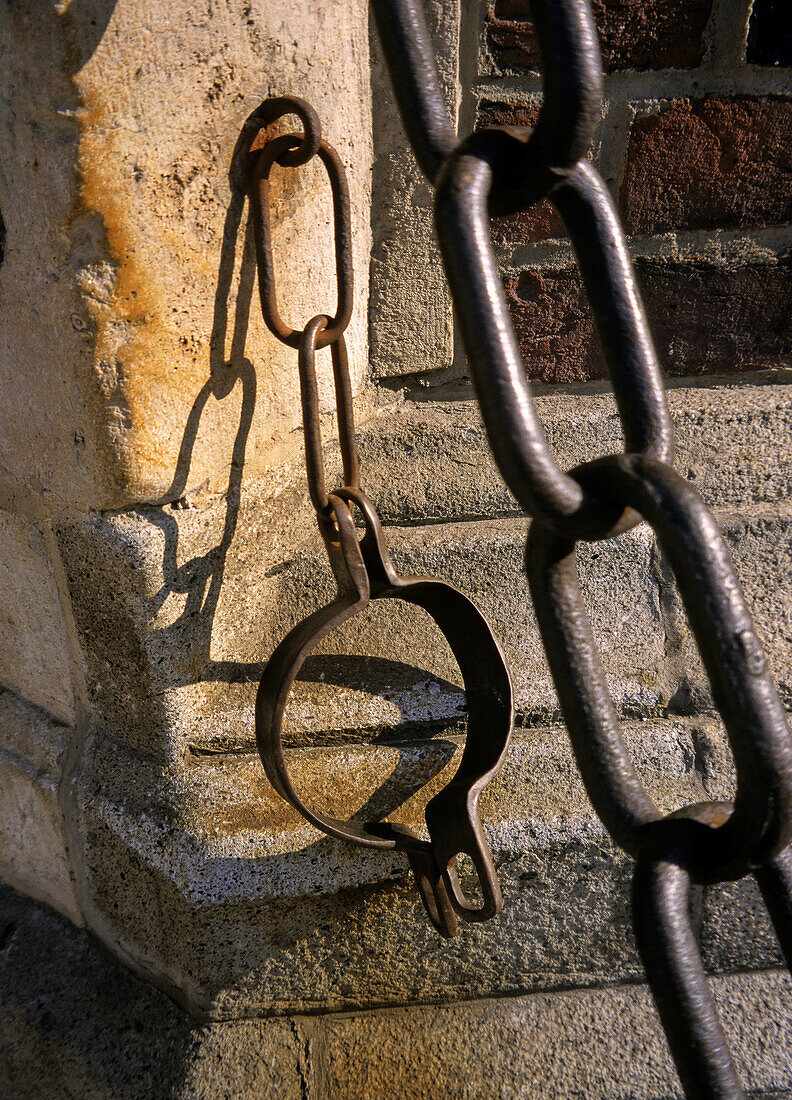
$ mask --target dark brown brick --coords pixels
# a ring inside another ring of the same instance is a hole
[[[747,46],[747,61],[752,64],[792,67],[792,6],[788,0],[754,0],[749,27]]]
[[[705,32],[714,0],[593,0],[592,6],[600,40],[604,66],[607,71],[697,67],[701,63],[705,52]],[[527,0],[495,0],[487,25],[487,41],[493,57],[502,69],[510,71],[536,70],[540,68],[540,59],[532,28]]]
[[[700,262],[637,261],[636,269],[661,364],[666,375],[731,374],[792,365],[792,262],[786,257],[775,264],[744,264],[731,268]],[[526,271],[506,283],[507,295],[529,377],[552,383],[599,379],[606,375],[577,268],[572,266],[556,271]]]
[[[527,211],[503,217],[494,217],[491,222],[493,238],[498,244],[514,245],[567,236],[566,226],[550,200],[543,200]],[[482,101],[478,110],[476,125],[477,129],[501,125],[509,125],[534,128],[541,108],[539,104],[528,104]]]
[[[659,113],[636,119],[630,136],[626,169],[621,191],[622,218],[628,234],[651,234],[677,229],[733,228],[784,224],[792,221],[792,98],[776,96],[758,97],[746,96],[673,101]]]

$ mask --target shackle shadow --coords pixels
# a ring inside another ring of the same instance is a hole
[[[264,671],[265,661],[212,660],[211,653],[212,630],[224,579],[228,553],[238,525],[247,443],[255,411],[257,384],[255,367],[245,352],[256,273],[251,216],[245,217],[249,152],[252,141],[261,129],[262,105],[247,117],[235,146],[228,173],[231,198],[225,215],[214,303],[210,351],[209,376],[195,398],[187,418],[171,485],[156,503],[140,510],[163,531],[165,541],[162,564],[163,584],[149,602],[149,613],[155,617],[171,595],[187,596],[180,615],[159,632],[159,642],[183,649],[187,646],[190,652],[171,682],[174,687],[199,682],[245,683],[258,681]],[[179,509],[187,487],[194,449],[204,412],[211,401],[223,401],[235,392],[239,383],[242,391],[239,422],[233,443],[222,532],[218,543],[208,551],[179,564],[179,525],[173,513]],[[320,667],[327,683],[358,690],[364,688],[356,659],[323,658],[319,655],[311,658],[297,679],[310,681]],[[370,670],[375,667],[374,695],[379,685],[405,677],[405,664],[383,658],[363,658]],[[442,692],[457,690],[451,683],[415,668],[416,679],[435,681]],[[232,326],[228,322],[237,258],[239,270]],[[432,723],[436,733],[451,722]],[[385,735],[376,740],[397,740]],[[232,335],[226,356],[230,326]]]

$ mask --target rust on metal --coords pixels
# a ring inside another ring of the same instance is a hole
[[[792,959],[792,741],[784,711],[720,532],[697,492],[671,468],[673,440],[662,379],[619,221],[604,182],[584,158],[601,116],[602,69],[589,0],[529,0],[543,62],[544,102],[534,131],[511,127],[484,130],[457,141],[445,103],[420,0],[371,0],[402,120],[419,165],[436,188],[436,225],[448,281],[491,449],[507,485],[532,519],[524,563],[543,641],[576,758],[591,802],[616,842],[637,859],[633,887],[635,937],[686,1096],[703,1100],[740,1100],[745,1094],[729,1052],[708,987],[689,914],[690,884],[722,882],[755,875],[789,965]],[[733,752],[738,780],[734,803],[702,803],[663,816],[651,801],[627,753],[578,585],[575,543],[612,537],[644,519],[650,524],[673,570]],[[565,222],[576,253],[623,426],[626,451],[563,472],[550,451],[536,413],[502,287],[488,223],[489,215],[521,211],[548,197]]]
[[[459,919],[473,923],[494,917],[503,903],[500,887],[478,812],[478,795],[503,764],[513,726],[512,685],[502,652],[486,620],[472,602],[453,586],[432,577],[400,576],[392,564],[377,511],[360,489],[359,461],[355,444],[352,396],[344,334],[352,309],[351,237],[348,191],[343,167],[335,151],[322,138],[314,111],[301,101],[283,99],[265,116],[271,120],[299,106],[305,136],[288,135],[266,142],[253,160],[249,191],[253,214],[262,312],[269,329],[285,343],[297,349],[309,493],[338,588],[337,598],[297,625],[275,649],[263,673],[256,700],[256,734],[260,757],[273,788],[310,822],[330,836],[368,848],[405,851],[431,923],[444,938],[456,935]],[[429,841],[406,826],[385,821],[340,820],[311,808],[294,786],[282,744],[281,727],[291,688],[306,658],[327,634],[377,600],[400,599],[425,609],[444,634],[460,668],[467,697],[468,733],[458,769],[447,785],[428,802],[425,812]],[[339,304],[334,316],[319,314],[299,333],[285,324],[278,313],[268,214],[268,176],[273,163],[299,157],[310,146],[328,169],[333,193]],[[324,467],[315,361],[316,349],[329,346],[331,351],[344,484],[328,493]],[[470,858],[476,871],[482,900],[479,906],[470,902],[459,881],[455,862],[461,853]],[[362,516],[364,532],[360,537],[352,509]]]
[[[305,126],[305,136],[285,135],[267,142],[258,150],[254,141],[252,148],[253,165],[249,180],[249,193],[251,204],[262,316],[269,330],[285,344],[296,349],[303,333],[290,327],[281,317],[278,307],[269,210],[269,177],[274,163],[287,167],[305,164],[313,155],[317,155],[326,168],[332,192],[338,301],[335,314],[317,335],[315,347],[321,348],[332,345],[348,326],[352,311],[354,282],[353,275],[350,197],[344,167],[336,151],[322,139],[318,117],[308,104],[295,98],[279,98],[277,111],[269,112],[275,117],[288,113],[298,113]]]

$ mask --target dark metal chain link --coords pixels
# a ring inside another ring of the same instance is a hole
[[[420,0],[371,0],[403,122],[420,167],[436,188],[436,228],[448,281],[491,449],[506,484],[532,519],[524,560],[541,634],[580,771],[594,807],[614,840],[637,860],[632,891],[637,943],[686,1096],[706,1100],[735,1100],[744,1096],[706,980],[689,912],[690,884],[727,882],[753,873],[758,881],[789,966],[792,962],[792,752],[787,720],[721,534],[699,495],[672,469],[672,432],[661,375],[618,218],[604,182],[584,158],[601,115],[601,61],[588,0],[530,0],[531,11],[544,65],[544,102],[534,131],[510,127],[479,131],[458,142],[445,105]],[[626,749],[578,585],[575,542],[610,538],[644,519],[650,524],[673,570],[733,752],[737,776],[735,802],[691,805],[663,817],[644,788]],[[489,214],[523,211],[548,196],[566,223],[577,257],[622,423],[626,451],[563,472],[550,452],[538,419],[506,303],[489,230]]]

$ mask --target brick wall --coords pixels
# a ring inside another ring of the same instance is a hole
[[[720,375],[792,367],[792,4],[783,0],[675,0],[593,0],[606,74],[602,123],[592,156],[619,205],[662,365],[668,375]],[[604,369],[570,245],[556,210],[547,200],[529,212],[496,220],[493,227],[511,308],[530,376],[546,382],[571,382],[603,377]],[[490,0],[481,14],[478,78],[471,91],[477,126],[509,123],[533,126],[541,99],[540,64],[526,0]]]

